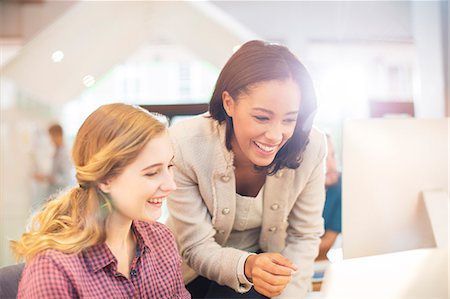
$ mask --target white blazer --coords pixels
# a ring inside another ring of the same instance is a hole
[[[222,285],[226,285],[240,292],[247,292],[252,285],[243,285],[238,282],[237,269],[240,258],[248,253],[239,249],[222,247],[226,242],[232,229],[236,213],[236,187],[233,163],[233,152],[227,150],[225,143],[225,124],[221,124],[203,114],[180,122],[169,128],[175,151],[174,166],[174,174],[177,190],[171,193],[168,200],[169,216],[167,224],[174,234],[184,261],[183,274],[186,283],[192,280],[199,274]],[[303,298],[311,288],[311,279],[313,272],[313,263],[318,253],[320,238],[324,231],[322,213],[325,197],[325,170],[326,140],[324,134],[312,128],[309,143],[306,148],[299,169],[282,169],[272,176],[267,176],[265,183],[262,226],[259,241],[260,248],[265,252],[279,252],[297,265],[299,270],[283,292],[278,298]]]

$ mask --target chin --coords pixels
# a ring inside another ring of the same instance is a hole
[[[144,215],[140,220],[148,222],[156,222],[161,216],[160,212],[159,214],[148,215]]]
[[[255,166],[262,167],[266,167],[270,165],[274,160],[274,159],[263,160],[261,159],[254,159],[256,160],[252,161]]]
[[[161,216],[162,215],[160,215],[156,216],[149,217],[148,216],[147,221],[153,222],[156,222]]]

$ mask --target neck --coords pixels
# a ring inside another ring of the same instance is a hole
[[[234,136],[232,136],[231,141],[232,150],[234,155],[233,163],[236,169],[245,170],[254,170],[254,165],[245,155],[242,151]]]
[[[134,243],[134,238],[131,229],[132,220],[128,219],[124,219],[124,216],[119,215],[114,211],[107,220],[106,223],[106,243],[113,251],[126,249],[129,245]]]
[[[127,278],[131,278],[129,273],[136,250],[136,240],[131,229],[132,220],[119,214],[118,212],[113,212],[107,220],[106,231],[106,243],[110,250],[117,260],[117,271],[123,274]]]

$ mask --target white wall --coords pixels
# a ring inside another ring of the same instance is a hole
[[[420,1],[412,3],[411,9],[412,17],[412,25],[416,47],[417,62],[419,67],[420,97],[415,100],[417,117],[425,118],[445,117],[444,76],[444,59],[441,21],[442,21],[441,3],[436,1]]]
[[[26,221],[29,215],[31,206],[31,185],[23,182],[30,182],[31,174],[29,170],[31,169],[29,155],[31,147],[32,134],[35,123],[35,118],[22,112],[16,107],[16,103],[13,99],[17,97],[17,92],[14,85],[2,78],[0,82],[1,86],[0,96],[2,105],[0,109],[0,127],[1,131],[0,142],[0,250],[0,267],[14,262],[13,256],[9,247],[9,240],[18,238],[24,230]]]

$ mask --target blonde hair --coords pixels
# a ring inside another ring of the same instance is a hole
[[[72,156],[76,169],[76,177],[79,183],[79,187],[73,188],[57,198],[48,202],[37,215],[33,217],[29,229],[16,241],[11,241],[11,247],[18,260],[23,259],[27,261],[46,249],[53,249],[66,253],[78,253],[91,246],[106,240],[105,221],[111,209],[111,204],[107,196],[97,187],[98,183],[114,177],[121,173],[126,166],[133,162],[144,147],[151,139],[165,131],[166,127],[147,111],[141,108],[125,104],[111,104],[102,106],[93,112],[84,122],[77,133],[72,152]]]

